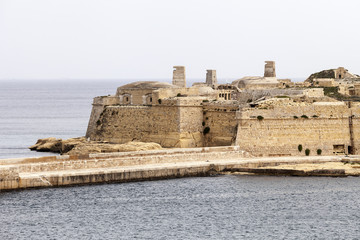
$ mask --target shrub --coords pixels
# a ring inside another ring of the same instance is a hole
[[[299,146],[298,144],[298,151],[301,152],[303,148],[304,147],[300,144]]]
[[[206,100],[206,99],[201,102],[205,102],[203,103],[208,102],[210,101],[208,100]]]
[[[203,133],[205,135],[210,132],[210,127],[205,127]]]
[[[298,117],[297,116],[293,116],[294,119],[298,119]]]
[[[310,149],[307,148],[305,151],[306,156],[309,156],[310,153]]]
[[[318,118],[318,116],[316,115],[311,116],[314,118]]]
[[[302,115],[301,118],[308,119],[308,116],[306,115]]]
[[[281,95],[277,96],[275,97],[277,98],[291,98],[289,96]]]
[[[263,121],[264,117],[259,115],[258,117],[257,115],[257,119],[261,121],[262,119]]]
[[[322,154],[322,150],[321,149],[317,149],[317,155],[321,155]]]
[[[203,120],[202,125],[203,126],[205,126],[205,122]]]
[[[161,104],[162,102],[162,100],[160,99],[158,99],[158,103]]]

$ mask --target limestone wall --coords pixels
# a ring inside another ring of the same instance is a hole
[[[220,106],[211,105],[204,106],[204,112],[203,116],[204,128],[209,127],[210,129],[209,133],[205,134],[204,141],[205,146],[228,146],[234,144],[236,136],[237,130],[237,126],[238,122],[236,118],[236,112],[238,109],[237,105],[228,106],[224,105],[224,106],[218,105]]]
[[[96,127],[96,123],[99,119],[100,116],[103,111],[105,106],[117,104],[119,104],[119,98],[115,96],[102,96],[98,97],[95,97],[93,101],[93,105],[91,113],[89,120],[88,126],[86,134],[86,137],[90,137],[91,136],[95,133]]]
[[[149,142],[155,142],[160,144],[164,147],[195,147],[202,146],[202,137],[201,133],[202,127],[202,108],[200,104],[203,99],[198,99],[178,98],[180,99],[165,100],[161,104],[153,106],[110,106],[105,108],[97,124],[95,133],[91,136],[91,140],[103,141],[107,141],[119,143],[123,143],[134,140]]]
[[[236,144],[242,149],[258,156],[304,155],[304,151],[307,147],[311,150],[310,155],[316,155],[317,149],[321,149],[323,155],[330,155],[338,153],[347,154],[353,144],[355,148],[354,154],[360,149],[360,123],[359,119],[360,115],[359,107],[349,108],[343,102],[338,103],[315,103],[310,105],[296,106],[276,106],[271,109],[244,109],[236,114],[239,121]],[[353,115],[352,128],[352,134],[353,142],[351,141],[349,117]],[[304,150],[300,153],[297,146],[301,144]]]
[[[247,102],[256,100],[264,96],[295,96],[304,94],[304,90],[284,89],[260,89],[254,90],[250,89],[246,89],[241,92],[236,93],[235,99],[241,102]]]
[[[170,134],[179,132],[179,112],[176,108],[163,106],[159,107],[143,106],[111,106],[106,108],[105,108],[96,127],[96,131],[91,139],[94,140],[107,141],[119,143],[123,143],[134,140],[144,141],[144,138],[148,138],[151,135],[164,135],[168,132]]]

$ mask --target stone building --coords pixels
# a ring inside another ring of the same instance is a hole
[[[275,62],[273,61],[265,61],[266,65],[265,63],[264,77],[276,77],[275,64]]]
[[[186,87],[185,67],[183,66],[174,66],[173,75],[173,77],[172,84],[176,86],[184,88],[185,87]]]
[[[265,70],[265,75],[273,74],[269,77],[251,77],[239,79],[230,84],[218,84],[215,70],[207,70],[205,83],[197,84],[191,87],[186,87],[185,76],[185,67],[175,67],[172,84],[159,82],[138,82],[127,84],[118,88],[115,95],[95,98],[86,136],[92,140],[120,143],[131,141],[156,142],[165,147],[196,147],[237,145],[255,156],[274,156],[305,155],[298,151],[298,145],[308,148],[314,155],[320,148],[324,154],[358,154],[360,147],[360,104],[347,104],[335,100],[327,101],[322,88],[311,88],[299,89],[285,88],[275,77],[275,63],[271,64],[267,63],[265,69],[272,68],[272,70]]]

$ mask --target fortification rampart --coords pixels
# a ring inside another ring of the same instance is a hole
[[[160,105],[150,106],[110,106],[105,108],[97,123],[96,131],[91,138],[98,141],[107,141],[119,143],[123,143],[135,140],[147,142],[155,142],[160,144],[164,147],[198,147],[203,145],[203,141],[201,132],[202,128],[201,122],[202,118],[202,108],[199,104],[201,99],[196,100],[186,99],[174,99],[166,101]]]
[[[348,108],[348,106],[341,102],[339,103],[315,103],[310,105],[298,106],[276,106],[271,109],[244,109],[236,114],[239,121],[236,144],[242,149],[249,152],[257,156],[275,156],[298,155],[303,155],[306,148],[310,149],[310,155],[316,155],[319,148],[324,155],[356,153],[360,147],[359,143],[360,133],[359,108]],[[302,153],[297,149],[300,144],[303,148]]]
[[[233,104],[231,105],[208,105],[204,105],[203,112],[203,120],[204,128],[209,127],[209,132],[204,135],[204,142],[205,146],[226,146],[233,145],[235,142],[238,122],[236,118],[236,111],[238,110],[238,106]]]
[[[112,105],[119,104],[119,98],[115,96],[102,96],[98,97],[95,97],[93,101],[93,105],[90,117],[86,134],[86,138],[92,136],[95,132],[96,126],[96,122],[98,121],[101,114],[106,106]]]

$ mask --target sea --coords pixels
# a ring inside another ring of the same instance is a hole
[[[40,189],[31,189],[0,192],[0,239],[238,239],[360,239],[360,179],[356,177],[339,178],[321,177],[286,177],[231,175],[221,175],[209,177],[175,179],[129,183],[119,183]],[[116,88],[128,82],[123,80],[78,80],[74,81],[58,80],[46,81],[34,80],[18,81],[0,81],[0,159],[42,156],[52,154],[29,151],[28,147],[39,139],[48,137],[65,138],[84,136],[91,110],[92,97],[116,93]]]

